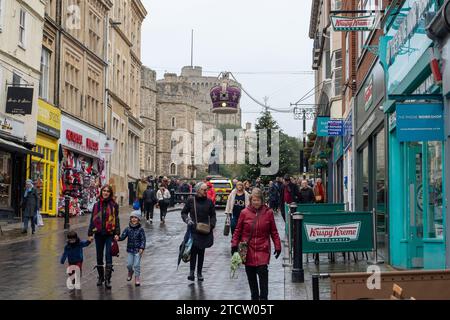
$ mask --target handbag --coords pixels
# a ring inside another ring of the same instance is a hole
[[[257,215],[254,220],[252,226],[251,232],[249,237],[247,241],[241,241],[238,246],[238,251],[241,258],[243,264],[247,263],[246,262],[246,258],[248,250],[248,243],[252,237],[255,225],[259,216]]]
[[[227,214],[227,216],[224,227],[224,233],[223,231],[224,236],[228,236],[230,232],[230,227],[231,223],[230,219],[230,215]]]
[[[118,242],[115,240],[112,241],[111,250],[111,255],[114,257],[119,257],[119,249]]]
[[[209,220],[208,224],[204,223],[200,223],[198,222],[196,205],[196,201],[195,199],[193,200],[194,208],[196,223],[196,232],[202,234],[207,235],[211,233],[210,218],[208,215],[208,220]]]
[[[44,225],[44,224],[42,216],[38,210],[37,214],[36,219],[37,217],[37,221],[36,225],[39,227],[45,226]]]

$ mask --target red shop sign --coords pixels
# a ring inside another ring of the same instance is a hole
[[[77,144],[82,145],[83,141],[83,136],[72,131],[68,130],[66,130],[66,136],[67,140],[73,142]]]
[[[92,140],[88,138],[86,140],[86,145],[87,149],[93,150],[94,151],[98,151],[99,149],[99,143]]]

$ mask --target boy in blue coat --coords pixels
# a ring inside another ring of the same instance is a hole
[[[64,264],[67,258],[69,266],[73,266],[75,265],[79,267],[80,271],[80,275],[81,275],[83,260],[83,249],[88,246],[92,243],[88,240],[82,242],[75,231],[70,231],[67,235],[67,244],[64,249],[64,252],[60,260],[61,264]]]
[[[128,256],[127,263],[128,273],[127,282],[132,280],[133,273],[135,273],[135,285],[140,287],[140,267],[142,255],[146,247],[146,239],[145,232],[140,223],[141,218],[140,211],[136,210],[131,213],[130,218],[130,222],[129,226],[123,232],[118,241],[123,241],[128,238],[127,248]]]

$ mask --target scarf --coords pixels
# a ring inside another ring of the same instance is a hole
[[[92,219],[94,227],[94,233],[100,233],[103,231],[108,234],[112,234],[116,228],[116,210],[115,205],[113,201],[109,199],[105,200],[101,200],[96,203],[93,210],[93,215]],[[102,216],[103,210],[106,210],[105,219],[106,219],[105,224],[105,230],[103,230],[103,225]]]

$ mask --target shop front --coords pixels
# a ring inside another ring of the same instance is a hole
[[[355,137],[357,163],[356,174],[356,210],[363,211],[371,211],[375,209],[376,213],[376,223],[378,252],[382,259],[388,260],[388,241],[389,233],[387,220],[386,159],[386,135],[384,127],[385,117],[382,107],[385,95],[384,72],[379,60],[375,60],[366,78],[356,96],[355,119],[356,132]]]
[[[389,186],[390,261],[394,267],[409,269],[440,269],[446,267],[445,242],[446,208],[444,171],[445,155],[442,89],[431,68],[435,53],[435,45],[425,32],[429,17],[439,9],[436,1],[430,0],[413,1],[407,0],[401,9],[405,16],[396,16],[386,27],[387,35],[380,40],[380,56],[385,70],[387,98],[384,105],[384,110],[389,119],[387,128],[389,152],[388,172]]]
[[[354,211],[354,178],[355,176],[353,168],[353,136],[354,138],[353,129],[353,102],[350,107],[350,110],[347,115],[344,122],[343,150],[343,168],[344,190],[344,202],[348,211]]]
[[[99,194],[100,188],[106,181],[105,157],[101,154],[100,149],[106,142],[106,136],[102,133],[78,121],[67,116],[63,115],[62,122],[61,148],[59,174],[59,194],[58,211],[61,216],[64,212],[65,204],[64,200],[65,196],[70,196],[69,209],[70,216],[79,216],[91,211],[94,204]]]
[[[6,115],[0,115],[0,219],[9,220],[17,220],[21,219],[21,209],[20,205],[22,201],[23,192],[25,185],[25,181],[27,177],[27,159],[28,155],[32,155],[40,159],[43,155],[32,150],[35,144],[24,142],[25,130],[25,123]]]
[[[343,149],[343,142],[342,137],[337,137],[334,142],[333,149],[334,176],[334,203],[344,203],[344,172]]]
[[[38,117],[36,143],[35,151],[45,156],[41,158],[34,156],[30,156],[28,160],[29,173],[29,177],[33,182],[38,191],[40,202],[40,212],[45,215],[52,216],[57,216],[58,182],[58,162],[59,146],[58,142],[60,137],[61,125],[61,110],[38,98]]]

